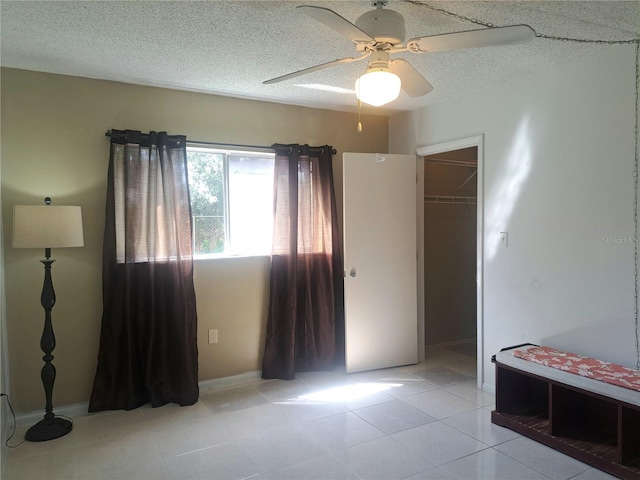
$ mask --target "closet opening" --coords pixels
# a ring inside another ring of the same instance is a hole
[[[424,323],[425,359],[429,361],[431,352],[442,357],[443,352],[451,352],[451,366],[463,373],[476,377],[478,340],[477,295],[477,243],[478,151],[478,146],[473,146],[424,156]]]

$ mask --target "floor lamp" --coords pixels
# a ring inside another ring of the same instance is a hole
[[[45,320],[40,345],[44,355],[43,359],[45,363],[41,371],[41,377],[44,388],[46,403],[44,419],[28,429],[25,435],[26,440],[36,442],[51,440],[68,434],[73,428],[70,420],[55,416],[53,412],[52,399],[53,387],[56,375],[56,370],[52,363],[53,357],[52,353],[56,343],[51,318],[51,312],[56,299],[51,276],[51,265],[56,260],[51,259],[51,248],[76,247],[84,247],[81,211],[81,206],[51,206],[51,199],[47,197],[43,206],[27,205],[14,205],[13,248],[45,248],[45,259],[41,260],[45,270],[43,287],[41,297],[41,304],[45,311]]]

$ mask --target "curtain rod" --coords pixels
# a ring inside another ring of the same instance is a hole
[[[250,149],[261,149],[273,151],[276,150],[271,146],[249,145],[240,144],[226,143],[211,142],[205,141],[191,140],[187,139],[187,143],[194,144],[207,145],[225,147],[247,148]],[[111,138],[111,130],[108,130],[104,135]],[[337,150],[333,148],[331,153],[336,156]]]

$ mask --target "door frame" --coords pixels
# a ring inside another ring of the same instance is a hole
[[[481,390],[484,382],[484,321],[483,317],[484,279],[484,159],[484,134],[454,140],[420,147],[416,148],[416,154],[419,158],[418,165],[417,203],[418,261],[418,347],[419,361],[425,361],[425,318],[424,303],[425,299],[424,282],[424,156],[436,154],[471,147],[477,147],[477,206],[476,251],[477,265],[476,269],[477,321],[477,387]]]

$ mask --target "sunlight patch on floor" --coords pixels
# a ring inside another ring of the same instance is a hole
[[[338,403],[347,402],[360,399],[398,387],[403,386],[403,383],[392,383],[377,382],[373,383],[364,383],[350,384],[321,390],[306,394],[301,395],[292,400],[276,403],[283,404],[306,404],[329,403]]]
[[[370,395],[388,390],[392,388],[403,386],[399,383],[358,383],[331,388],[303,395],[297,398],[304,400],[331,402],[342,402],[360,399]]]

